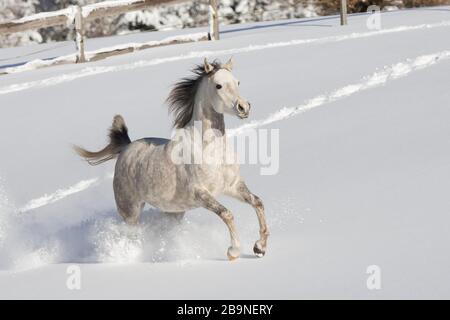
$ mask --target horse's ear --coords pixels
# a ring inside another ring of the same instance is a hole
[[[212,70],[213,72],[214,67],[208,62],[206,58],[204,60],[204,69],[206,73],[207,74],[209,74]]]
[[[224,68],[231,72],[233,67],[233,57],[231,57],[226,64],[223,65],[223,69]]]

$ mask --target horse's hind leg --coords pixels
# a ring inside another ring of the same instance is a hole
[[[130,225],[136,225],[139,223],[139,219],[142,211],[145,204],[145,202],[131,201],[120,201],[120,202],[116,200],[117,207],[118,211],[123,218],[126,223]]]
[[[195,193],[196,200],[198,201],[199,205],[215,213],[224,221],[228,228],[230,233],[231,241],[231,245],[228,249],[227,253],[229,260],[234,260],[238,258],[240,254],[240,244],[236,229],[234,222],[234,218],[231,212],[216,200],[208,191],[204,190],[197,190]]]
[[[136,191],[134,187],[128,183],[128,179],[121,174],[121,171],[116,170],[113,182],[114,195],[116,204],[118,211],[126,223],[130,225],[135,225],[139,223],[139,219],[143,208],[145,204],[145,202],[136,197]]]

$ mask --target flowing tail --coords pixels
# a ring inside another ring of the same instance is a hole
[[[109,130],[109,143],[106,147],[101,150],[97,152],[92,152],[75,145],[74,147],[73,147],[77,154],[84,158],[90,165],[98,165],[102,163],[115,158],[122,151],[124,147],[131,143],[131,141],[128,135],[128,129],[122,116],[120,115],[116,115],[113,120],[112,126]]]

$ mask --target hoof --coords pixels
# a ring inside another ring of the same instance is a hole
[[[240,254],[239,249],[237,248],[229,247],[228,251],[227,252],[227,256],[229,260],[229,261],[233,261],[239,258]]]
[[[237,260],[239,257],[235,257],[230,255],[231,254],[227,254],[228,260],[231,261]]]
[[[265,254],[265,248],[263,249],[259,241],[257,241],[254,246],[253,250],[256,256],[260,257],[260,258],[264,256]]]

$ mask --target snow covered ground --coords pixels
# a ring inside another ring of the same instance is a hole
[[[348,26],[340,28],[337,16],[223,27],[221,41],[191,43],[150,49],[83,65],[64,65],[23,72],[0,77],[0,107],[2,111],[0,173],[0,298],[254,298],[450,298],[450,232],[450,125],[450,6],[381,13],[381,31],[366,29],[366,15],[350,16]],[[163,104],[171,85],[204,57],[225,59],[234,54],[236,75],[241,81],[241,93],[253,103],[250,120],[227,119],[227,126],[237,135],[248,127],[280,129],[280,169],[277,175],[261,176],[259,165],[243,165],[242,172],[252,190],[264,200],[271,234],[267,255],[261,259],[254,258],[251,247],[258,236],[257,220],[251,207],[226,198],[222,200],[234,213],[242,244],[242,258],[231,264],[225,254],[229,239],[226,228],[216,216],[202,209],[191,211],[180,225],[148,207],[136,236],[120,221],[116,212],[111,185],[114,162],[91,168],[71,152],[70,143],[77,143],[93,149],[102,147],[113,115],[119,113],[125,117],[132,139],[148,136],[170,137],[171,121]],[[52,44],[0,50],[0,64],[4,66],[72,53],[71,43]],[[171,31],[89,40],[87,46],[90,51],[123,43],[156,40],[178,33]],[[67,267],[74,264],[81,267],[81,290],[69,290],[66,285]],[[366,269],[373,264],[381,269],[381,290],[368,290]],[[205,31],[184,29],[177,34]]]

